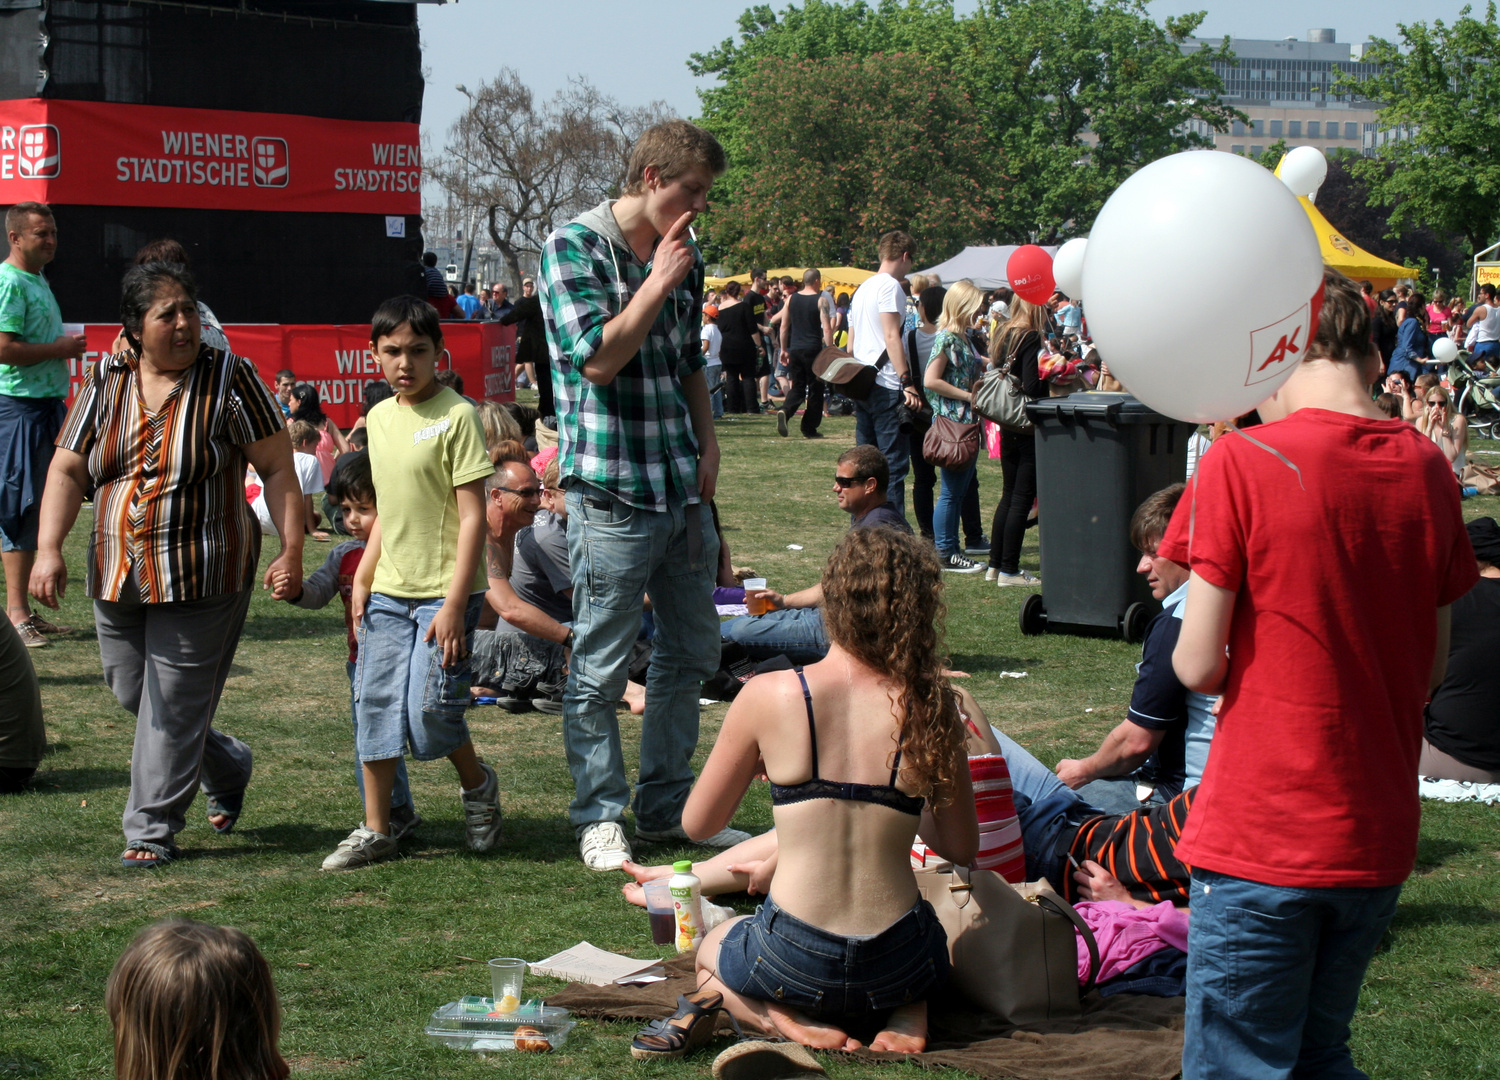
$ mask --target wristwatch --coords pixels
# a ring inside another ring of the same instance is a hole
[[[570,627],[563,642],[561,643],[564,648],[571,650],[573,647],[575,636],[574,630]]]

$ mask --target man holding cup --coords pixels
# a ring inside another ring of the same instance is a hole
[[[814,663],[825,656],[829,647],[821,611],[823,592],[821,583],[785,596],[766,587],[764,579],[747,579],[745,583],[748,615],[728,620],[721,625],[721,643],[742,645],[752,659],[760,660],[783,655],[796,664]],[[910,523],[887,501],[889,466],[884,454],[875,446],[864,443],[843,452],[836,461],[833,494],[841,510],[851,515],[850,528],[890,527],[911,533]]]

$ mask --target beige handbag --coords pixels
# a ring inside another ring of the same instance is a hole
[[[1080,996],[1092,988],[1099,966],[1099,952],[1093,934],[1074,909],[1044,881],[1012,885],[993,871],[956,868],[917,871],[916,876],[922,896],[931,903],[948,938],[954,987],[975,1004],[1015,1025],[1081,1016]],[[1085,941],[1091,960],[1089,982],[1080,988],[1075,930]]]

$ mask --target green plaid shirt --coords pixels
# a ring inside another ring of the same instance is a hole
[[[669,296],[639,351],[606,387],[587,381],[580,368],[601,346],[605,323],[625,307],[650,273],[651,264],[641,262],[628,245],[616,243],[575,220],[552,233],[545,242],[538,278],[552,369],[558,422],[560,483],[581,480],[608,492],[635,508],[664,511],[670,493],[690,502],[698,502],[697,465],[699,450],[680,380],[703,367],[700,333],[704,269],[701,254],[683,282]]]

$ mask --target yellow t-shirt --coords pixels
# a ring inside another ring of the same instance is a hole
[[[453,390],[446,387],[425,402],[403,407],[393,398],[379,403],[367,414],[368,445],[379,516],[381,551],[373,583],[373,592],[404,598],[439,598],[448,592],[456,567],[459,520],[455,487],[493,473],[476,409]],[[487,582],[482,558],[477,567],[472,591],[485,591]]]

